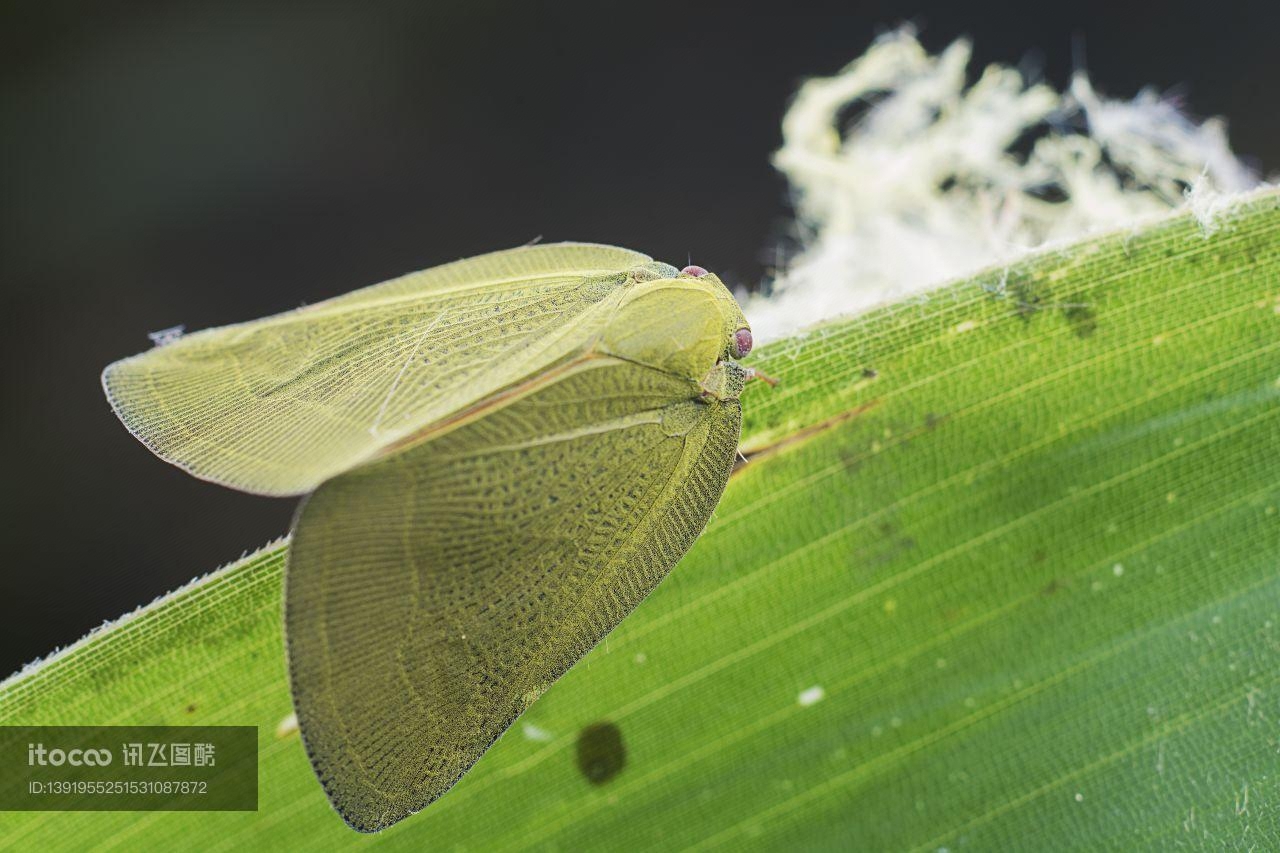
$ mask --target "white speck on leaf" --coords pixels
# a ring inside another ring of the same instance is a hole
[[[278,738],[284,738],[298,731],[299,725],[296,713],[290,713],[279,721],[275,729],[275,736]]]
[[[802,707],[809,707],[819,702],[825,698],[825,690],[821,686],[815,685],[800,692],[797,698],[797,703]]]
[[[524,723],[522,726],[522,734],[526,740],[537,742],[549,742],[555,738],[552,733],[542,728],[530,723]]]

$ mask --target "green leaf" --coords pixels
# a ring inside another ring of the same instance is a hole
[[[827,847],[914,848],[1280,846],[1280,665],[1280,195],[1264,192],[1229,212],[1210,237],[1188,216],[1056,251],[767,348],[756,364],[783,380],[777,389],[754,387],[744,396],[746,464],[736,473],[709,528],[667,583],[537,703],[449,795],[373,841],[386,849]],[[0,723],[257,724],[261,740],[261,803],[259,813],[37,813],[0,815],[5,848],[330,848],[360,841],[328,807],[294,732],[276,730],[290,712],[280,628],[282,544],[218,571],[0,686]]]

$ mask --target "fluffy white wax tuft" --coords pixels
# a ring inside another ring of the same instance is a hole
[[[908,28],[880,37],[865,54],[834,76],[804,82],[783,121],[783,145],[773,161],[791,183],[796,213],[794,254],[779,260],[773,279],[744,305],[758,342],[774,340],[820,321],[919,293],[1048,244],[1071,242],[1090,233],[1124,226],[1189,205],[1208,233],[1218,226],[1215,215],[1226,207],[1226,196],[1256,187],[1259,179],[1230,151],[1223,120],[1192,121],[1173,100],[1146,89],[1127,102],[1100,98],[1083,72],[1077,73],[1067,92],[1060,93],[1010,67],[990,65],[972,83],[965,77],[972,49],[967,41],[957,41],[937,56],[929,55]]]

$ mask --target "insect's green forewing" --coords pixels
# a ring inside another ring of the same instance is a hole
[[[158,455],[199,477],[245,491],[271,495],[300,495],[377,453],[391,441],[472,405],[495,391],[544,370],[581,349],[606,319],[630,269],[650,264],[650,257],[624,249],[586,244],[552,244],[498,252],[415,273],[303,308],[255,321],[202,331],[109,366],[102,375],[106,394],[127,428]]]
[[[152,448],[201,476],[264,492],[317,486],[296,516],[286,572],[285,625],[293,699],[309,756],[332,804],[351,827],[375,832],[428,805],[457,781],[530,703],[610,631],[657,586],[702,531],[728,480],[739,436],[742,370],[730,361],[735,330],[746,325],[735,302],[715,276],[692,278],[634,253],[600,247],[539,246],[548,258],[591,257],[596,266],[494,276],[503,256],[526,256],[530,248],[466,262],[491,274],[483,284],[458,280],[417,292],[384,284],[289,315],[197,335],[108,368],[104,381],[122,418]],[[404,345],[378,344],[371,329],[407,326],[446,307],[464,319],[443,337],[419,336],[404,367]],[[359,386],[373,376],[393,391],[411,382],[387,432],[368,431],[369,418],[384,419],[391,406]],[[247,416],[218,403],[229,399],[268,421],[271,428],[253,429]],[[315,341],[305,356],[285,355],[283,348],[298,337]],[[392,304],[410,323],[385,320]],[[488,364],[471,361],[479,352],[496,353]],[[216,394],[200,405],[197,389]]]

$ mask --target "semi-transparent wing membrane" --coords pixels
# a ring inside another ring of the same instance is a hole
[[[109,399],[127,427],[158,455],[205,479],[263,494],[301,494],[364,460],[402,436],[456,412],[502,388],[574,356],[603,322],[628,270],[650,262],[647,256],[627,250],[586,244],[551,244],[499,252],[412,274],[298,310],[260,320],[196,333],[108,367],[102,377]]]
[[[286,630],[295,703],[309,755],[330,799],[349,824],[364,831],[378,830],[422,808],[447,790],[536,697],[621,621],[661,581],[700,533],[724,488],[736,452],[741,418],[737,401],[702,400],[688,381],[633,363],[598,356],[507,407],[436,438],[369,463],[322,485],[300,510],[289,555],[286,596]]]

